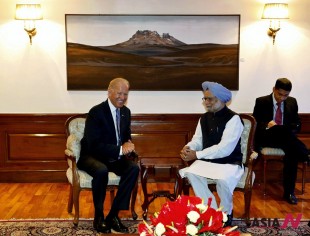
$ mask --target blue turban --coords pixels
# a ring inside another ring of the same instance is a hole
[[[202,87],[204,91],[208,90],[216,97],[223,102],[226,103],[230,101],[232,97],[232,95],[231,91],[227,89],[227,88],[222,85],[218,83],[214,82],[213,82],[206,81],[202,83]]]

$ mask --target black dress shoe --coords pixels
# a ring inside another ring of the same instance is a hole
[[[228,213],[227,216],[227,220],[224,224],[224,227],[231,226],[232,226],[233,216],[233,212],[229,215]]]
[[[118,216],[116,216],[111,219],[107,219],[107,224],[111,229],[113,234],[114,233],[129,233],[129,231],[128,227],[124,226]]]
[[[111,228],[109,226],[108,227],[104,221],[103,217],[97,217],[99,218],[95,218],[93,224],[94,229],[98,232],[105,233],[111,233]]]
[[[298,201],[295,195],[294,194],[290,194],[288,195],[284,195],[284,199],[289,203],[295,205],[299,202]]]

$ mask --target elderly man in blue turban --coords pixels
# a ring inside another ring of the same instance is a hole
[[[216,200],[213,194],[208,187],[207,178],[215,180],[217,191],[223,211],[227,213],[228,219],[224,226],[231,226],[233,217],[233,192],[244,171],[242,164],[241,140],[241,136],[243,129],[243,124],[240,116],[227,107],[226,103],[230,101],[232,96],[231,92],[219,83],[205,81],[202,85],[203,93],[204,97],[202,99],[207,110],[201,117],[196,128],[195,134],[190,142],[184,146],[180,153],[181,156],[184,161],[194,161],[190,166],[180,170],[180,174],[182,177],[186,176],[192,185],[195,195],[203,199],[206,203],[210,197],[212,198],[211,207],[218,209]]]

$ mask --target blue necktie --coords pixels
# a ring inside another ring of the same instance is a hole
[[[118,107],[116,110],[116,120],[117,134],[118,138],[117,136],[118,142],[119,147],[121,144],[120,128],[120,110]]]

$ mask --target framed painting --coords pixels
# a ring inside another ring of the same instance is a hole
[[[66,14],[66,43],[67,65],[67,90],[106,90],[111,79],[118,77],[126,78],[131,83],[131,90],[160,91],[189,91],[200,90],[202,81],[214,81],[222,84],[231,90],[239,90],[240,15],[86,15]]]

